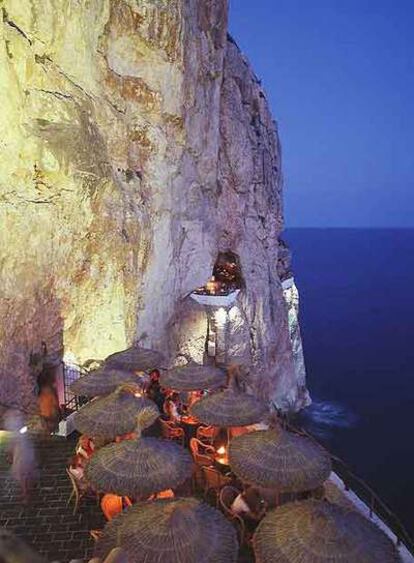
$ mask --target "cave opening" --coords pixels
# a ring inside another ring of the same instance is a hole
[[[205,285],[193,291],[197,295],[220,296],[227,296],[232,293],[240,291],[244,286],[244,282],[241,269],[239,257],[234,253],[230,251],[220,252],[218,255],[214,265],[211,278],[207,281]]]
[[[244,284],[239,256],[231,251],[218,253],[212,272],[211,278],[201,287],[194,290],[191,296],[194,300],[206,308],[207,326],[205,344],[205,354],[207,360],[220,364],[226,363],[227,355],[227,345],[229,329],[229,318],[228,311],[234,304],[238,295],[243,288]]]

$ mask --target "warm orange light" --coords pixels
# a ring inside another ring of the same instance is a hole
[[[168,489],[163,491],[162,491],[157,494],[156,493],[156,498],[159,499],[163,499],[174,498],[175,496],[175,495],[172,489]]]
[[[137,392],[133,394],[135,395],[133,396],[138,397],[142,397],[142,393],[141,392]]]
[[[224,455],[226,452],[226,450],[224,446],[221,446],[221,447],[217,449],[217,453],[221,455]]]

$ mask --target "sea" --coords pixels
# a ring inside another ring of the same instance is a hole
[[[414,239],[414,230],[394,229],[288,229],[283,236],[292,249],[295,278],[300,294],[300,320],[307,373],[307,382],[313,402],[300,416],[302,424],[330,450],[345,461],[352,471],[365,480],[399,517],[413,537],[414,533]]]

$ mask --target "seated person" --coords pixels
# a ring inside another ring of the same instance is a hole
[[[263,517],[266,510],[266,503],[256,488],[250,487],[238,495],[233,502],[230,509],[233,513],[244,518],[246,517],[249,519],[257,522]]]
[[[84,457],[76,453],[69,461],[69,465],[68,470],[75,479],[80,489],[84,489],[88,488],[88,486],[84,474],[85,461],[86,461]]]
[[[76,449],[76,454],[77,454],[85,458],[85,459],[89,459],[95,450],[95,445],[92,439],[86,435],[81,435],[78,441]]]
[[[193,391],[188,393],[188,407],[192,406],[195,403],[203,397],[204,393],[203,391]]]
[[[181,411],[181,405],[178,393],[172,392],[164,403],[163,409],[165,413],[169,418],[170,420],[175,422],[179,422],[181,418],[180,409]]]
[[[150,373],[149,375],[150,379],[150,385],[153,384],[159,384],[160,378],[160,373],[158,369],[153,369]]]

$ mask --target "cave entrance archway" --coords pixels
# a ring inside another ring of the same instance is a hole
[[[239,257],[233,251],[219,252],[215,262],[210,280],[203,286],[195,290],[191,295],[194,300],[205,307],[207,318],[207,326],[205,344],[205,356],[207,361],[219,364],[227,364],[227,355],[229,327],[229,320],[228,311],[234,304],[238,295],[243,288],[244,282]]]

